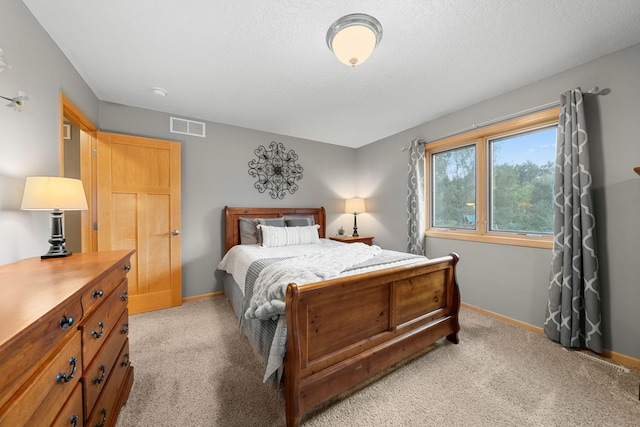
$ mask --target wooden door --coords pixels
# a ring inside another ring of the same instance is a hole
[[[182,298],[181,279],[181,240],[180,236],[181,198],[180,144],[176,142],[101,132],[97,132],[97,218],[98,250],[135,249],[128,278],[129,282],[129,310],[131,314],[181,305]]]

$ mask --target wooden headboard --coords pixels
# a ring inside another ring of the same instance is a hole
[[[315,224],[319,224],[319,237],[324,238],[326,234],[326,216],[324,207],[316,208],[242,208],[225,206],[225,253],[233,246],[240,244],[240,218],[276,218],[288,215],[313,215]]]

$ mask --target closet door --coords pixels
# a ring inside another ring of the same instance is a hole
[[[177,306],[182,302],[181,270],[181,213],[180,209],[181,191],[180,144],[176,142],[102,132],[97,132],[97,219],[98,250],[135,249],[128,278],[129,284],[129,314]]]

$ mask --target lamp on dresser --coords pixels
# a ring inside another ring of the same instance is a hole
[[[345,213],[353,213],[354,219],[353,236],[358,237],[357,224],[357,214],[361,213],[366,212],[365,207],[365,200],[362,198],[353,198],[345,200]]]
[[[49,251],[40,257],[43,259],[65,257],[72,254],[66,250],[63,226],[63,210],[88,210],[84,188],[81,180],[62,177],[38,177],[27,177],[21,206],[21,210],[44,210],[51,211],[51,236],[48,241],[51,245]]]

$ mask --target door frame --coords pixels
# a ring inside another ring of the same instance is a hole
[[[59,95],[59,175],[64,177],[64,128],[65,120],[71,123],[80,130],[80,166],[81,176],[87,199],[88,211],[81,211],[81,238],[82,252],[97,252],[97,234],[92,225],[96,220],[96,196],[93,190],[95,186],[95,158],[92,154],[95,147],[95,136],[98,129],[94,122],[61,91]]]
[[[95,226],[98,220],[98,189],[97,177],[98,165],[96,153],[97,152],[99,127],[60,90],[59,95],[59,175],[64,176],[65,169],[64,164],[64,131],[65,121],[71,123],[80,130],[80,178],[83,184],[87,198],[88,209],[81,212],[81,238],[82,252],[98,252],[98,232]],[[175,260],[179,266],[177,276],[173,278],[174,283],[179,283],[179,292],[171,294],[171,302],[172,306],[182,305],[182,264],[181,255]],[[174,141],[161,140],[165,142],[178,143]],[[177,217],[180,223],[180,212]],[[176,274],[172,267],[172,275]],[[179,201],[176,206],[180,207]]]

